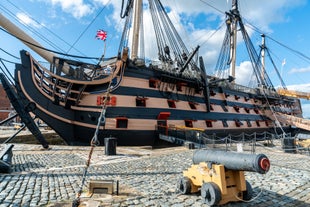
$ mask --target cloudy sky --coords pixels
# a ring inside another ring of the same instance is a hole
[[[71,54],[95,57],[100,57],[104,50],[104,42],[96,39],[95,37],[97,29],[104,29],[109,33],[106,42],[106,57],[116,56],[118,48],[124,21],[120,18],[121,0],[16,0],[0,0],[0,12],[47,48]],[[263,0],[257,1],[239,0],[239,9],[246,25],[252,38],[254,46],[258,49],[261,42],[260,34],[264,33],[269,37],[266,42],[274,61],[288,88],[306,92],[310,92],[310,31],[309,27],[310,7],[308,0]],[[168,10],[171,18],[182,38],[190,50],[198,45],[202,46],[198,54],[203,55],[208,74],[214,74],[214,68],[225,30],[223,23],[225,19],[225,12],[231,8],[231,0],[161,0]],[[0,48],[17,56],[21,49],[30,50],[13,37],[0,30]],[[239,50],[240,54],[237,65],[238,71],[236,76],[238,83],[246,83],[251,72],[248,69],[250,65],[244,48]],[[144,17],[146,34],[145,47],[146,55],[151,58],[155,58],[153,35],[150,29],[150,15],[146,12]],[[271,70],[269,75],[275,87],[281,84],[275,72]],[[310,118],[310,102],[303,100],[304,115]],[[12,57],[0,50],[0,57],[15,62],[19,61]],[[15,66],[9,65],[12,71]],[[240,43],[243,38],[239,38]]]

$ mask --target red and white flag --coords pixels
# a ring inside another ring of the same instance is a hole
[[[107,32],[103,30],[101,30],[101,29],[97,31],[96,37],[97,39],[105,41],[107,37]]]

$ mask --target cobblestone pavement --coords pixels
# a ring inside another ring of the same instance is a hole
[[[192,156],[194,151],[181,147],[154,149],[143,147],[118,147],[116,156],[105,156],[103,147],[96,147],[92,157],[91,164],[88,170],[84,191],[88,189],[87,181],[91,179],[119,180],[119,195],[99,198],[100,206],[164,206],[180,207],[189,206],[208,206],[202,203],[200,194],[184,195],[179,194],[176,188],[177,181],[182,175],[182,171],[187,169],[192,163]],[[71,205],[80,187],[83,174],[90,147],[52,146],[50,150],[43,150],[40,145],[15,144],[13,151],[13,172],[9,174],[0,174],[0,207],[35,206],[57,206],[56,203],[63,202]],[[251,184],[254,191],[254,199],[249,202],[230,203],[223,206],[310,206],[310,155],[284,153],[280,147],[268,147],[258,146],[255,153],[265,153],[271,161],[271,169],[266,175],[250,172],[245,172],[247,181]]]

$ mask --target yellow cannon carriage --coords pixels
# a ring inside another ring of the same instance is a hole
[[[181,193],[186,194],[201,192],[202,201],[210,206],[216,205],[220,205],[235,201],[248,200],[252,199],[252,187],[245,179],[244,171],[248,171],[257,172],[263,174],[269,170],[270,166],[269,159],[263,154],[257,154],[259,155],[241,153],[220,151],[218,150],[199,150],[194,153],[193,160],[193,165],[187,170],[183,171],[183,177],[178,182],[178,189]]]

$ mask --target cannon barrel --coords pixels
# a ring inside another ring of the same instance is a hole
[[[270,166],[270,162],[266,155],[262,154],[249,154],[233,152],[229,152],[217,150],[196,150],[193,156],[193,162],[194,164],[198,164],[202,162],[208,162],[216,164],[220,164],[224,165],[226,169],[235,170],[249,171],[256,172],[263,174],[264,174],[269,171]]]

